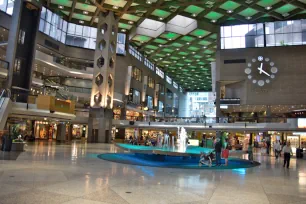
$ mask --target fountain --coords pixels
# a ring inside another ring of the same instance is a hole
[[[184,127],[178,127],[178,140],[179,138],[178,151],[181,152],[186,152],[187,146],[187,140],[188,136],[186,131]]]

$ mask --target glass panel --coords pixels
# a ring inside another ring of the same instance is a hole
[[[261,36],[257,36],[256,39],[256,47],[264,47],[264,37],[262,34]]]
[[[66,42],[66,33],[63,32],[61,38],[61,42],[65,44]]]
[[[81,36],[82,36],[83,32],[83,26],[79,25],[76,25],[76,30],[75,34]]]
[[[96,45],[96,39],[90,38],[89,45],[90,50],[91,49],[95,49]]]
[[[44,32],[45,34],[49,35],[50,29],[50,24],[49,23],[45,23],[45,27]]]
[[[278,21],[280,22],[276,22],[274,23],[275,29],[275,33],[284,33],[284,30],[283,29],[285,24],[283,23],[285,22]]]
[[[257,29],[257,33],[255,34],[260,35],[264,34],[264,32],[263,28],[264,30],[263,25],[264,24],[260,23],[256,25]]]
[[[232,42],[231,38],[224,38],[224,43],[225,49],[231,49],[232,47]]]
[[[10,15],[14,14],[13,13],[14,4],[14,0],[8,0],[8,3],[6,13]]]
[[[224,37],[230,37],[232,35],[231,30],[231,26],[225,26],[224,29]]]
[[[83,31],[83,36],[88,37],[90,37],[90,27],[86,26],[84,26]]]
[[[43,19],[40,19],[39,27],[39,31],[44,32],[44,28],[45,22]]]
[[[67,33],[71,34],[75,34],[75,31],[76,25],[72,23],[68,23],[68,32]]]
[[[293,21],[292,27],[293,25],[292,31],[295,32],[302,32],[301,21],[302,20],[297,20]]]
[[[302,45],[303,44],[302,41],[302,33],[293,33],[292,36],[292,44],[295,45]]]
[[[247,35],[256,35],[256,24],[252,24],[248,25],[248,27],[249,31]]]
[[[292,33],[288,33],[284,34],[284,46],[291,45],[292,45]]]
[[[45,19],[46,15],[46,8],[44,7],[42,7],[41,16],[42,19]],[[1,1],[2,0],[0,0],[0,1]]]
[[[51,11],[47,9],[46,20],[47,22],[51,23],[52,17],[52,12]]]
[[[275,34],[275,45],[278,46],[283,46],[284,44],[284,38],[283,34]]]
[[[301,25],[302,27],[302,32],[306,31],[306,20],[302,20],[301,24],[302,23],[302,25]]]
[[[63,31],[66,32],[67,32],[67,28],[68,24],[67,21],[63,21]]]
[[[225,37],[224,34],[224,27],[222,26],[221,25],[220,32],[221,37]]]
[[[265,24],[266,34],[274,34],[274,23],[273,22],[271,23],[267,23]]]
[[[275,35],[266,35],[266,45],[267,47],[274,46],[275,46]]]
[[[84,44],[84,48],[89,48],[90,40],[90,38],[84,38],[85,40]]]
[[[97,28],[95,28],[91,27],[90,36],[92,38],[96,38],[97,32]]]

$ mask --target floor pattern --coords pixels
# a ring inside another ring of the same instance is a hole
[[[99,204],[209,204],[225,204],[229,203],[260,204],[306,204],[306,160],[297,160],[293,158],[289,169],[283,169],[281,157],[278,161],[274,157],[255,155],[256,160],[260,162],[260,166],[248,169],[216,170],[179,169],[148,167],[115,163],[98,159],[97,154],[121,152],[114,145],[73,143],[72,145],[57,145],[51,142],[37,142],[27,146],[27,151],[20,154],[16,160],[0,160],[0,204],[33,203]]]

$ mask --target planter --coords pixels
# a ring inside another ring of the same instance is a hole
[[[12,144],[11,151],[24,151],[24,147],[26,143],[24,142],[13,142]]]

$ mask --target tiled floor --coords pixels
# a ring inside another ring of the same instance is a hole
[[[156,168],[113,163],[97,159],[96,154],[119,151],[115,146],[103,144],[86,144],[74,143],[70,145],[58,145],[54,143],[38,142],[27,146],[27,151],[20,154],[17,160],[0,160],[0,204],[38,203],[95,204],[145,204],[149,203],[156,204],[160,203],[203,204],[207,203],[216,204],[238,203],[247,204],[251,203],[258,204],[262,203],[281,204],[285,203],[300,204],[306,204],[306,160],[298,160],[292,159],[290,170],[283,169],[281,160],[277,161],[272,157],[256,155],[256,159],[261,162],[261,166],[249,169],[233,170],[220,170],[216,171],[206,170],[191,170]]]

